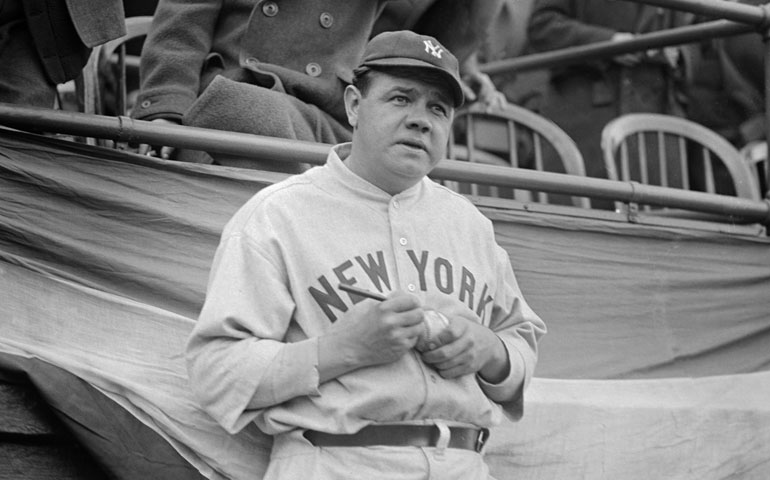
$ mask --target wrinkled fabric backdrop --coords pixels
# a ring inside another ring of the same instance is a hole
[[[259,478],[269,455],[270,439],[253,427],[229,436],[201,411],[189,392],[183,358],[183,345],[202,305],[209,268],[223,225],[241,204],[261,188],[281,178],[279,174],[162,161],[121,152],[0,129],[0,369],[26,373],[79,439],[118,478]],[[524,420],[497,427],[485,452],[493,473],[498,479],[592,478],[770,479],[770,260],[770,240],[763,238],[485,207],[511,260],[524,295],[550,328],[541,345],[539,367],[527,395]]]

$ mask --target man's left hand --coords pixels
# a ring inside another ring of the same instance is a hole
[[[482,378],[491,383],[498,383],[506,377],[510,368],[507,351],[501,339],[490,329],[474,321],[462,317],[454,316],[449,319],[450,325],[448,329],[440,335],[441,346],[435,349],[423,352],[422,357],[423,361],[436,369],[443,378],[455,378],[471,374],[479,373]]]

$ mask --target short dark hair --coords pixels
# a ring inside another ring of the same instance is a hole
[[[451,104],[452,94],[452,88],[444,75],[428,68],[412,67],[383,67],[379,66],[377,67],[369,67],[355,76],[352,83],[361,93],[364,97],[367,95],[372,83],[373,76],[379,74],[384,74],[402,78],[410,79],[425,83],[438,88],[445,92]]]

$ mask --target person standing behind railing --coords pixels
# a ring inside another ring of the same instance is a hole
[[[120,0],[113,0],[94,2],[88,0],[0,0],[0,102],[47,108],[54,108],[56,100],[57,85],[76,78],[88,60],[91,48],[126,34],[123,5]]]
[[[750,167],[757,168],[753,164],[761,161],[762,157],[754,158],[752,154],[761,152],[765,138],[764,75],[764,47],[762,34],[758,31],[723,37],[714,37],[683,46],[687,61],[686,114],[688,119],[705,126],[722,136],[739,150],[743,149],[748,161],[754,160]],[[717,193],[735,195],[732,176],[720,161],[712,164],[714,172]],[[691,152],[691,173],[702,161],[701,151]],[[702,177],[691,175],[690,184],[696,189],[706,188]],[[714,20],[713,16],[697,15],[694,24]],[[740,4],[763,5],[766,0],[741,0]],[[761,191],[766,191],[764,178],[757,178]]]
[[[686,46],[689,62],[687,115],[689,119],[702,124],[719,133],[739,149],[751,142],[765,139],[765,122],[764,93],[765,87],[763,38],[761,32],[751,32],[745,34],[710,39]],[[742,4],[763,5],[766,0],[741,0]],[[703,17],[696,21],[708,21],[711,17]]]
[[[601,130],[607,122],[620,115],[633,112],[652,112],[683,116],[681,84],[682,77],[679,49],[671,47],[659,50],[625,54],[606,59],[567,65],[552,69],[550,83],[540,113],[551,119],[569,134],[578,145],[585,160],[587,175],[592,177],[607,178],[600,143]],[[607,41],[621,41],[631,39],[636,35],[680,26],[690,22],[692,15],[632,2],[609,0],[535,0],[528,27],[529,46],[534,53]]]

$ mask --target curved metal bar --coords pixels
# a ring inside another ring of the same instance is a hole
[[[122,142],[160,143],[181,148],[212,151],[242,156],[319,165],[324,163],[331,145],[207,129],[172,125],[159,125],[126,117],[112,117],[38,108],[22,107],[0,103],[0,124],[8,127],[39,132],[52,132],[109,139]],[[755,201],[741,198],[602,179],[450,160],[444,160],[431,172],[431,177],[441,179],[599,198],[625,202],[636,202],[717,214],[748,221],[770,224],[770,201]]]
[[[626,0],[633,3],[641,3],[658,6],[666,8],[696,13],[761,27],[768,27],[768,20],[765,9],[761,6],[727,1],[701,0]]]
[[[516,72],[545,69],[613,56],[621,54],[674,45],[689,43],[709,38],[737,35],[757,30],[751,25],[723,20],[708,22],[639,35],[635,39],[619,42],[607,41],[572,47],[541,53],[509,58],[482,64],[478,67],[483,73],[494,74],[504,73],[509,71]]]

